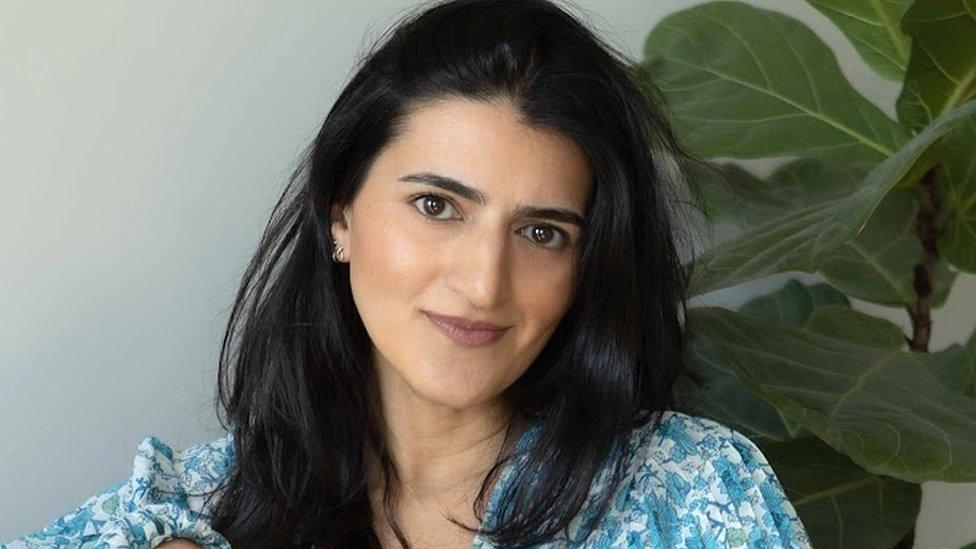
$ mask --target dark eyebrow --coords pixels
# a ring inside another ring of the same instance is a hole
[[[465,185],[452,178],[428,172],[421,172],[400,177],[399,181],[429,184],[453,193],[477,204],[484,205],[488,203],[488,199],[481,191]],[[583,215],[573,211],[559,208],[520,205],[515,214],[520,217],[528,217],[572,224],[582,228],[583,224]]]

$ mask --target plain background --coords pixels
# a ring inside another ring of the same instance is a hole
[[[416,2],[402,0],[251,2],[42,2],[0,0],[0,427],[0,540],[8,540],[39,528],[130,473],[137,444],[150,433],[179,448],[213,439],[222,434],[213,410],[217,352],[236,286],[274,203],[302,147],[311,140],[365,47]],[[646,33],[665,15],[698,1],[579,0],[569,7],[609,41],[638,60]],[[917,536],[920,548],[952,548],[976,539],[976,485],[926,484]],[[750,4],[790,14],[811,26],[838,54],[842,70],[857,89],[891,115],[899,87],[875,76],[827,19],[800,0],[750,0]],[[934,313],[933,351],[964,340],[976,322],[976,277],[961,274],[945,307]],[[696,303],[734,307],[755,293],[773,290],[795,275],[789,274],[706,296]],[[857,307],[910,327],[905,312],[856,302]],[[815,282],[818,276],[799,275],[800,280]]]

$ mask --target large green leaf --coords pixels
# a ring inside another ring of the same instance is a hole
[[[878,74],[890,80],[902,81],[909,58],[910,40],[901,30],[900,25],[901,18],[911,0],[806,0],[813,6],[833,21],[847,36],[860,55]]]
[[[732,163],[689,167],[689,181],[701,208],[711,222],[730,223],[743,232],[770,220],[813,205],[847,197],[866,174],[864,170],[843,165],[806,159],[800,159],[781,166],[764,181]],[[854,239],[847,241],[819,271],[832,284],[851,297],[882,304],[913,307],[917,298],[913,283],[915,267],[925,255],[916,231],[918,207],[912,190],[893,189],[876,208],[865,227]],[[936,263],[931,306],[937,308],[943,305],[958,273],[942,260]],[[976,242],[951,248],[965,254],[976,248]],[[966,124],[962,124],[949,134],[956,133]],[[719,245],[730,238],[713,243]]]
[[[696,336],[709,340],[741,381],[785,416],[795,421],[870,472],[894,477],[909,482],[936,480],[952,482],[976,482],[976,401],[945,387],[928,360],[910,352],[865,346],[803,330],[759,321],[721,308],[699,307],[688,310],[686,325]]]
[[[826,305],[819,308],[809,317],[804,328],[809,331],[825,335],[860,345],[882,349],[897,350],[906,348],[907,339],[901,328],[887,320],[877,317],[841,305]],[[949,391],[964,395],[972,387],[974,374],[971,360],[965,348],[959,345],[953,345],[937,353],[915,353],[913,356],[932,372],[936,379]]]
[[[763,321],[800,328],[804,326],[816,311],[829,305],[849,307],[850,303],[846,296],[829,285],[821,283],[808,286],[796,280],[789,280],[782,287],[768,294],[755,297],[742,304],[737,312]]]
[[[964,346],[954,344],[941,351],[933,353],[920,353],[916,354],[933,373],[943,386],[952,392],[971,398],[970,392],[974,379],[974,373],[971,359]]]
[[[708,2],[667,16],[648,34],[641,66],[664,95],[674,115],[675,130],[682,142],[698,156],[749,158],[793,155],[834,160],[871,166],[893,154],[909,137],[902,127],[854,90],[840,71],[834,54],[805,24],[777,12],[755,8],[739,2]]]
[[[782,417],[776,409],[741,383],[734,370],[708,340],[690,334],[688,345],[688,368],[702,378],[702,383],[697,385],[684,378],[676,385],[679,408],[686,412],[711,418],[737,429],[755,440],[782,440],[809,435],[809,431]],[[847,297],[823,283],[807,286],[796,280],[790,280],[780,288],[766,295],[753,298],[742,305],[740,312],[763,320],[799,327],[820,307],[848,305]]]
[[[902,30],[912,37],[912,50],[903,88],[896,104],[899,119],[913,130],[921,129],[934,119],[970,99],[976,91],[976,12],[976,0],[920,0],[914,2],[902,19]]]
[[[808,319],[803,327],[810,331],[838,339],[842,339],[855,344],[884,349],[902,349],[906,347],[906,338],[904,332],[895,324],[885,319],[877,317],[841,305],[829,305],[817,309]]]
[[[919,485],[865,472],[844,455],[838,453],[814,436],[781,442],[760,441],[761,449],[771,464],[805,527],[813,546],[819,549],[854,547],[861,549],[890,549],[914,526],[920,505],[921,489]]]
[[[763,321],[800,328],[809,323],[810,319],[814,318],[821,309],[834,307],[845,308],[851,307],[847,297],[828,284],[822,283],[806,285],[792,278],[778,289],[765,295],[756,296],[739,306],[738,312]],[[780,418],[786,430],[792,438],[810,435],[809,431],[790,419],[780,414]],[[742,389],[756,396],[740,382],[738,382]],[[716,395],[716,400],[720,399],[721,395]],[[725,366],[731,372],[732,368]]]
[[[686,170],[690,187],[701,209],[712,223],[728,222],[742,231],[746,231],[771,220],[814,204],[846,198],[867,174],[867,170],[841,164],[824,162],[808,159],[799,159],[788,163],[778,169],[765,180],[757,177],[735,163],[698,163],[687,166]]]
[[[805,326],[805,330],[822,334],[859,345],[891,350],[904,349],[907,341],[901,329],[889,321],[840,305],[829,304],[817,309],[810,317]],[[910,357],[918,362],[920,368],[927,370],[945,389],[955,394],[967,396],[967,392],[976,380],[972,361],[965,348],[957,343],[937,352],[910,353]],[[786,425],[796,431],[795,423],[788,416],[783,418]]]
[[[833,285],[851,297],[887,305],[901,305],[914,309],[918,296],[914,288],[915,266],[923,261],[924,251],[917,233],[918,204],[912,190],[893,189],[878,206],[861,232],[853,239],[847,242],[817,271]],[[958,272],[951,269],[945,260],[936,262],[933,272],[934,283],[930,304],[934,309],[944,305]]]
[[[940,144],[942,159],[941,172],[939,176],[939,195],[947,216],[945,231],[939,238],[938,247],[941,254],[957,268],[976,274],[976,116],[957,127],[944,138]],[[976,34],[972,40],[976,41]]]
[[[922,163],[929,165],[933,160],[927,152],[933,143],[976,112],[976,101],[971,101],[942,116],[917,134],[896,153],[875,167],[848,197],[816,204],[774,218],[718,246],[708,249],[695,259],[691,276],[691,296],[705,293],[781,272],[792,271],[816,272],[846,242],[854,237],[864,227],[873,211],[891,189],[908,177],[916,176]]]
[[[688,368],[703,378],[700,385],[682,377],[676,385],[677,409],[693,415],[708,417],[736,429],[754,440],[786,440],[794,436],[776,409],[741,383],[731,366],[727,365],[711,343],[705,339],[691,336],[688,343]]]
[[[820,309],[833,306],[846,308],[851,304],[846,296],[828,284],[822,283],[806,285],[794,279],[789,281],[776,291],[750,299],[741,305],[737,312],[765,321],[796,327],[803,327]],[[789,418],[779,415],[785,428],[792,438],[808,436],[810,432]],[[745,391],[752,392],[739,382]]]

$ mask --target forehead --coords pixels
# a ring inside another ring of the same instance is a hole
[[[497,193],[512,193],[519,196],[529,194],[536,200],[557,200],[566,205],[576,204],[580,208],[587,201],[592,185],[592,174],[583,152],[572,139],[555,131],[531,127],[520,121],[517,109],[509,102],[502,100],[487,102],[452,98],[439,100],[419,107],[406,117],[401,133],[384,151],[384,162],[391,169],[404,172],[422,170],[448,175],[484,190],[491,196]]]

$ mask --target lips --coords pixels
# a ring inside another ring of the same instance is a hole
[[[503,330],[508,327],[489,322],[481,321],[475,321],[460,317],[439,314],[428,311],[423,311],[429,316],[444,323],[447,323],[468,330]]]
[[[502,337],[508,328],[491,323],[483,322],[474,322],[424,311],[425,315],[437,329],[453,340],[469,346],[483,346],[494,342]]]

